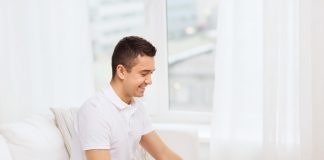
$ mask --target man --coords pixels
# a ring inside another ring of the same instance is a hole
[[[151,76],[155,68],[154,58],[156,51],[155,47],[149,42],[142,38],[134,36],[126,37],[119,41],[114,50],[112,57],[112,79],[109,85],[108,85],[90,99],[85,102],[78,112],[75,124],[76,135],[73,140],[71,155],[72,160],[131,160],[135,159],[139,144],[157,160],[179,160],[181,158],[167,147],[152,128],[151,124],[144,110],[142,102],[136,97],[142,97],[146,87],[152,83]]]

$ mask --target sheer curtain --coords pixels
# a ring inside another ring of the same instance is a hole
[[[93,90],[92,69],[92,55],[90,49],[90,42],[88,32],[88,24],[87,5],[86,0],[0,0],[0,82],[0,122],[15,121],[23,118],[32,113],[48,111],[48,107],[61,106],[77,106],[86,98],[90,95]]]
[[[320,28],[324,28],[324,13],[320,8],[324,7],[324,1],[292,0],[278,0],[270,1],[248,0],[244,1],[234,0],[220,0],[219,5],[217,54],[216,52],[214,110],[212,126],[211,159],[224,160],[314,160],[324,159],[324,155],[321,151],[324,146],[323,126],[324,118],[323,101],[320,97],[324,96],[324,66],[319,59],[324,60],[324,47],[319,43],[323,41],[324,34]]]

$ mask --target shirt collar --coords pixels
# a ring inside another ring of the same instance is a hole
[[[102,89],[102,91],[105,97],[109,99],[114,105],[118,110],[135,109],[137,105],[136,104],[135,106],[136,102],[134,99],[131,104],[128,104],[121,100],[121,99],[114,90],[110,84],[106,86]]]

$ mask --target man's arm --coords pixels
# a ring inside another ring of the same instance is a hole
[[[179,156],[175,153],[165,144],[163,142],[155,131],[153,131],[143,136],[142,137],[140,143],[144,149],[148,152],[157,160],[181,160],[180,156]]]
[[[111,158],[109,150],[105,149],[95,149],[91,150],[86,150],[85,153],[87,160],[111,160]]]

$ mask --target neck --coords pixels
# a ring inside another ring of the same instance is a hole
[[[110,84],[113,89],[120,99],[127,104],[130,104],[131,103],[133,98],[128,96],[125,92],[121,83],[119,82],[117,82],[113,80],[111,80]]]

